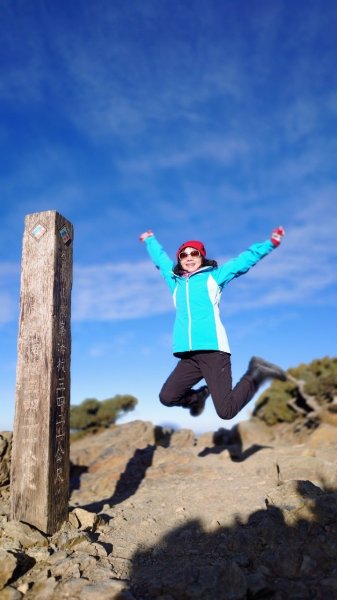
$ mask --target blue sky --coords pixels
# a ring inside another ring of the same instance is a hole
[[[218,418],[210,401],[204,415],[194,420],[185,410],[161,407],[158,400],[159,389],[177,361],[171,354],[171,334],[174,315],[170,294],[137,238],[141,232],[151,227],[171,256],[185,239],[202,239],[209,257],[222,261],[237,255],[252,243],[268,238],[273,228],[281,224],[287,229],[284,244],[245,276],[231,283],[222,296],[222,315],[231,344],[234,382],[243,374],[251,354],[260,355],[287,368],[324,356],[336,356],[337,322],[337,176],[337,6],[334,1],[218,0],[141,0],[78,0],[70,3],[63,0],[2,0],[0,26],[1,193],[0,280],[0,429],[12,429],[15,399],[15,376],[21,249],[25,214],[56,209],[72,222],[75,230],[72,311],[72,404],[91,396],[101,399],[124,393],[136,395],[140,404],[130,416],[159,424],[168,423],[202,432],[233,425]],[[254,402],[239,416],[247,419]]]

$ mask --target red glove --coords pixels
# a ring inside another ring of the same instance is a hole
[[[281,226],[273,230],[271,237],[271,241],[276,247],[279,246],[285,234],[285,231],[283,227]]]
[[[152,237],[154,235],[152,231],[153,230],[149,230],[143,233],[139,236],[139,240],[143,242],[149,237]]]

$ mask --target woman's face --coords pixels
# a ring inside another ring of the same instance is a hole
[[[202,257],[199,251],[194,248],[190,247],[186,247],[179,255],[179,259],[183,270],[189,273],[194,272],[200,268],[202,264]]]

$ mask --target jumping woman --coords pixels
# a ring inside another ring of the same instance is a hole
[[[168,407],[179,406],[189,409],[192,416],[199,416],[204,408],[207,397],[211,395],[218,416],[223,419],[233,419],[253,397],[261,385],[268,379],[286,380],[286,374],[281,368],[258,357],[252,357],[246,372],[236,385],[232,388],[231,355],[226,332],[220,318],[219,305],[222,292],[232,279],[241,276],[279,245],[285,233],[283,227],[277,227],[267,241],[254,244],[236,257],[218,267],[217,261],[206,258],[206,250],[202,241],[192,240],[184,242],[176,253],[177,263],[172,262],[150,229],[139,236],[140,240],[145,243],[150,257],[163,276],[171,291],[176,311],[176,316],[173,335],[173,354],[180,360],[164,384],[159,395],[161,403]],[[207,384],[197,389],[192,388],[203,379]]]

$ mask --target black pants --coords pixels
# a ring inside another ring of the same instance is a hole
[[[186,406],[185,399],[192,392],[191,388],[204,378],[209,389],[218,416],[223,419],[233,419],[240,411],[253,397],[258,388],[250,376],[244,375],[234,388],[232,388],[231,357],[228,353],[217,351],[208,352],[190,352],[183,356],[164,384],[159,394],[160,402],[166,406]]]

